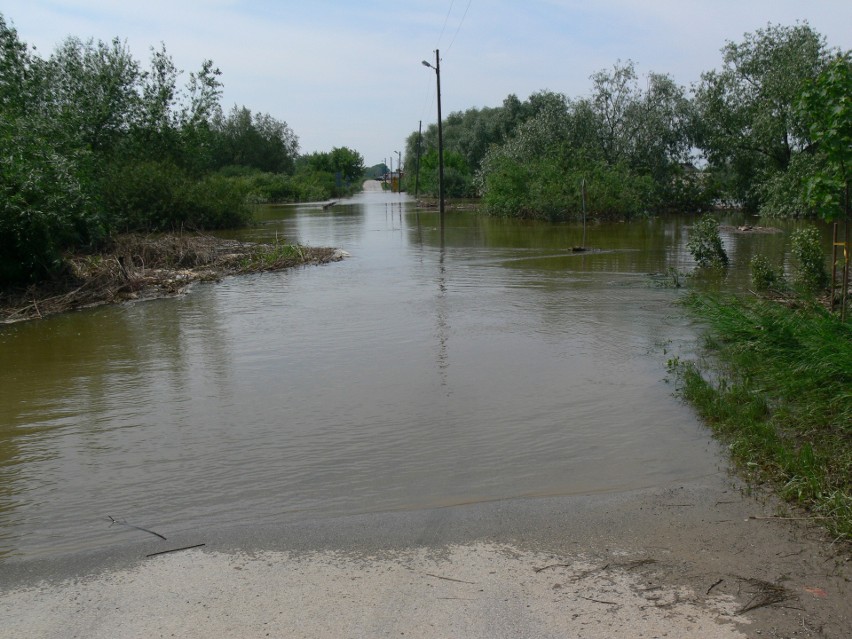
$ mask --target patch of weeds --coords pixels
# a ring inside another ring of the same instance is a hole
[[[654,287],[658,288],[679,289],[683,287],[685,283],[685,279],[688,275],[672,267],[668,267],[664,273],[657,273],[652,275],[651,278]]]
[[[782,270],[773,268],[768,259],[765,255],[757,254],[752,259],[750,263],[751,277],[752,283],[756,291],[767,291],[771,289],[784,288],[786,284],[785,283]]]

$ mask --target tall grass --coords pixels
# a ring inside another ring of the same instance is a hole
[[[770,301],[692,293],[685,301],[689,308],[707,323],[706,356],[699,361],[671,360],[669,365],[681,378],[681,393],[698,411],[721,439],[729,444],[733,458],[754,478],[777,483],[782,496],[806,508],[836,535],[852,541],[852,337],[852,328],[816,305],[802,304],[793,309]]]

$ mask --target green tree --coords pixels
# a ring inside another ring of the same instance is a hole
[[[591,97],[570,101],[558,94],[546,93],[531,96],[531,117],[522,121],[504,142],[491,145],[480,166],[476,183],[488,209],[497,213],[563,219],[580,216],[583,204],[579,185],[585,181],[589,198],[587,212],[596,216],[627,217],[657,210],[673,202],[686,206],[700,199],[701,191],[683,173],[682,165],[689,156],[691,109],[684,91],[667,76],[650,73],[644,88],[640,87],[634,64],[629,61],[591,75],[593,89]],[[512,107],[522,109],[523,104]]]
[[[809,130],[817,151],[825,160],[820,170],[810,178],[808,185],[808,198],[826,220],[833,220],[849,216],[850,167],[852,167],[852,53],[846,52],[836,56],[811,84],[807,85],[799,105],[803,115],[810,123]]]
[[[330,154],[330,161],[333,172],[338,173],[345,182],[349,184],[353,184],[359,181],[363,176],[365,169],[363,156],[355,150],[345,147],[334,147]]]
[[[363,159],[360,153],[347,147],[334,147],[331,152],[316,152],[301,156],[297,163],[297,177],[300,183],[305,185],[305,190],[311,193],[311,199],[321,199],[329,197],[339,197],[350,193],[360,188],[365,169]]]
[[[42,95],[41,107],[46,110],[46,122],[52,125],[51,135],[56,143],[68,150],[82,148],[91,151],[96,162],[107,160],[140,114],[139,90],[141,81],[140,68],[125,44],[116,38],[110,43],[86,41],[71,36],[58,48],[45,64],[46,82],[50,89]]]
[[[721,239],[718,221],[708,215],[704,215],[694,223],[690,231],[687,247],[699,267],[706,268],[711,267],[718,268],[727,267],[729,260]]]
[[[690,132],[693,119],[691,103],[686,97],[684,89],[678,85],[667,75],[650,72],[641,88],[633,61],[617,62],[611,70],[603,70],[592,75],[593,95],[588,104],[589,121],[598,145],[597,151],[609,165],[624,163],[634,172],[652,176],[660,187],[660,200],[667,199],[674,174],[680,165],[688,161],[691,145]],[[577,104],[576,115],[580,115],[585,105]]]
[[[0,147],[0,286],[28,283],[54,274],[62,269],[61,251],[70,244],[88,241],[99,234],[100,224],[95,215],[88,186],[80,176],[91,154],[90,150],[63,144],[66,152],[61,152],[59,142],[52,136],[62,134],[70,140],[77,133],[67,131],[48,118],[47,99],[53,93],[47,83],[46,64],[30,54],[26,45],[0,14]]]
[[[555,108],[565,108],[566,100],[562,94],[546,91],[532,93],[527,100],[522,102],[514,95],[508,96],[500,107],[479,109],[472,108],[462,112],[452,112],[443,122],[443,138],[445,154],[453,152],[455,159],[452,166],[454,189],[459,192],[469,192],[476,174],[489,150],[506,142],[522,124],[536,117],[543,111]],[[407,168],[406,183],[408,190],[413,191],[419,141],[421,158],[437,151],[437,124],[430,124],[419,139],[418,132],[413,132],[406,140],[405,165]],[[437,181],[421,179],[421,190],[432,195],[437,195]],[[445,188],[448,178],[445,174]]]
[[[218,167],[233,165],[251,167],[264,172],[292,174],[295,169],[295,162],[298,152],[298,139],[286,122],[280,121],[267,114],[259,113],[253,115],[248,108],[234,106],[226,117],[218,116],[214,122],[214,129],[216,133],[216,143],[215,162]]]
[[[810,143],[808,127],[797,106],[802,91],[819,73],[825,62],[825,40],[805,22],[792,27],[771,25],[746,35],[741,43],[728,42],[722,49],[723,63],[721,69],[704,73],[695,91],[697,114],[694,122],[696,142],[717,174],[727,176],[726,190],[730,198],[752,210],[760,208],[770,196],[765,190],[761,192],[759,185],[776,175],[785,173],[796,155],[806,150]]]

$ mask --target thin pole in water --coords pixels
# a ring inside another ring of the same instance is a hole
[[[582,248],[585,249],[586,241],[586,192],[585,177],[583,177],[581,183],[581,196],[582,202],[583,224]]]
[[[416,157],[415,191],[415,201],[419,195],[419,181],[420,159],[421,150],[422,128],[422,120],[419,121]]]

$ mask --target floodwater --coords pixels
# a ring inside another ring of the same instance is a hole
[[[108,515],[166,534],[220,526],[286,523],[361,513],[425,508],[525,496],[589,493],[656,486],[718,472],[718,459],[705,431],[664,380],[666,357],[694,346],[696,330],[673,302],[683,293],[652,274],[693,268],[685,246],[688,220],[676,218],[589,227],[587,242],[594,252],[572,253],[569,248],[582,242],[582,226],[508,221],[449,211],[442,240],[436,212],[416,211],[412,202],[399,194],[367,192],[325,210],[319,205],[262,209],[262,223],[242,236],[339,247],[352,255],[342,262],[198,285],[181,298],[93,309],[0,328],[0,559],[48,557],[120,544],[143,533],[109,523]],[[768,235],[725,239],[736,263],[784,240]]]

